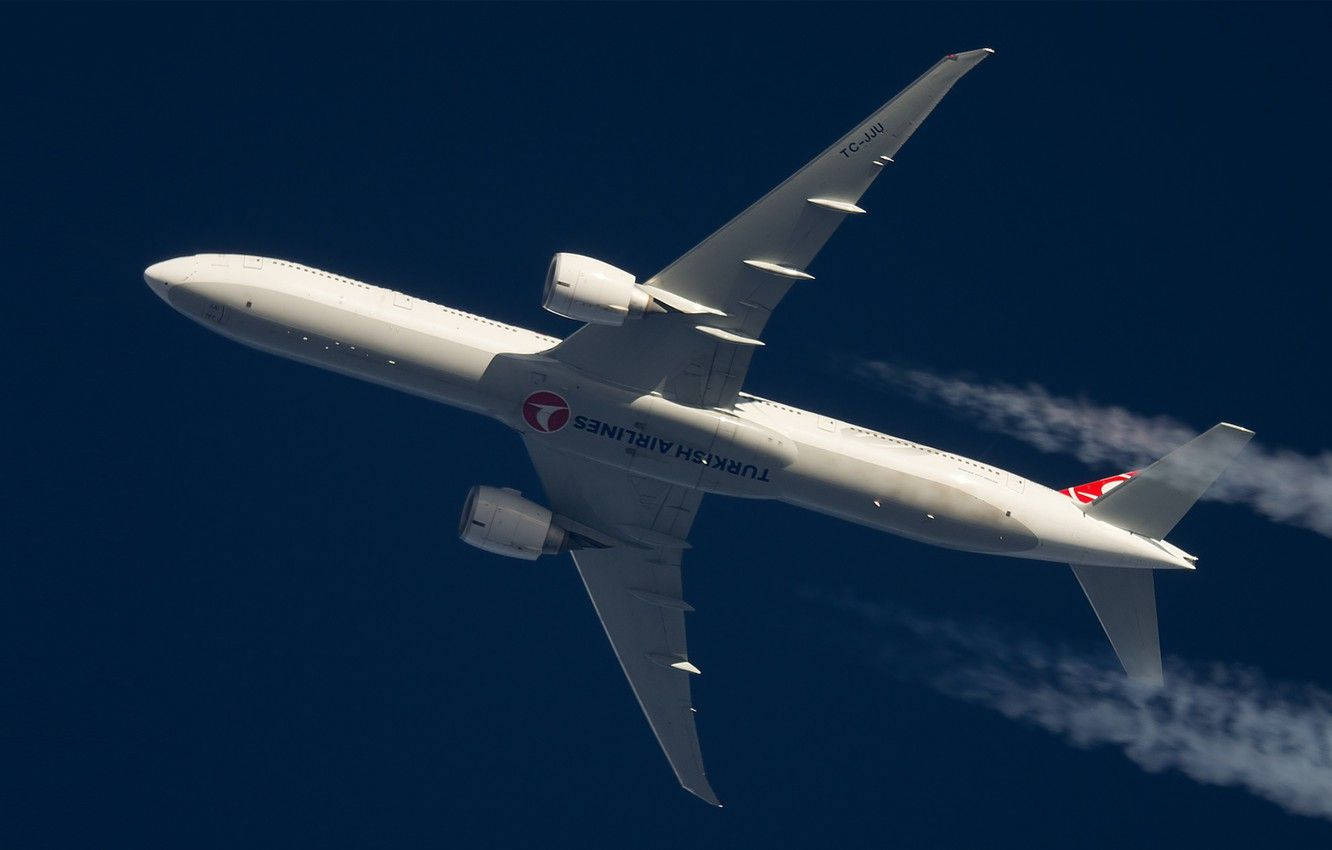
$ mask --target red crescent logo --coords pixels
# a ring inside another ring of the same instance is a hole
[[[538,391],[529,395],[522,404],[522,415],[527,424],[538,432],[548,433],[557,431],[566,425],[570,417],[570,409],[568,403],[558,394],[548,391]]]

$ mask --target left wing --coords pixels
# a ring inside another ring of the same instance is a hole
[[[685,638],[684,614],[692,609],[682,598],[681,554],[701,498],[699,492],[634,475],[551,449],[535,439],[524,440],[555,514],[623,543],[605,548],[574,550],[573,559],[623,670],[654,733],[682,787],[707,802],[721,806],[705,775],[694,719],[689,678],[700,671],[689,660]]]
[[[846,216],[865,213],[857,202],[880,172],[959,78],[994,52],[988,48],[948,55],[784,182],[642,285],[668,311],[618,326],[586,325],[550,351],[550,355],[598,377],[643,391],[659,390],[670,399],[692,406],[731,407],[770,314],[793,284],[812,279],[808,266]]]

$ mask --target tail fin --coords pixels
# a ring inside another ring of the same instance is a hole
[[[1252,431],[1231,424],[1220,423],[1091,502],[1085,510],[1088,515],[1137,534],[1154,539],[1163,539],[1237,455],[1253,435]]]

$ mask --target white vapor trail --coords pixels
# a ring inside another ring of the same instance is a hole
[[[1071,454],[1089,465],[1102,467],[1105,475],[1145,466],[1194,437],[1198,431],[1166,416],[1144,416],[1119,407],[1053,395],[1041,386],[977,382],[878,361],[862,361],[857,368],[859,374],[877,384],[908,393],[933,404],[942,405],[977,420],[984,428],[1015,437],[1045,452]],[[1246,505],[1271,519],[1311,530],[1332,538],[1332,451],[1312,456],[1251,443],[1221,478],[1203,495],[1206,499]]]
[[[1193,664],[1174,657],[1166,659],[1166,686],[1158,688],[1131,682],[1117,667],[1099,666],[1069,651],[1008,637],[990,629],[919,617],[889,605],[860,602],[845,596],[830,601],[882,631],[874,639],[886,670],[904,678],[921,679],[945,695],[990,708],[1011,719],[1040,727],[1081,748],[1111,745],[1148,772],[1176,770],[1203,784],[1240,787],[1291,812],[1332,821],[1332,695],[1316,687],[1272,683],[1256,670],[1229,663]]]

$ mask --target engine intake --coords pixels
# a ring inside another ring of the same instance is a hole
[[[554,523],[551,511],[523,497],[516,490],[479,485],[469,490],[460,520],[459,537],[465,543],[496,554],[533,561],[544,554],[553,554],[568,550],[573,536]]]
[[[570,253],[558,253],[552,258],[543,289],[542,308],[559,315],[589,323],[618,326],[630,317],[641,317],[644,312],[666,312],[655,304],[651,295],[635,284],[635,276],[597,259]]]

